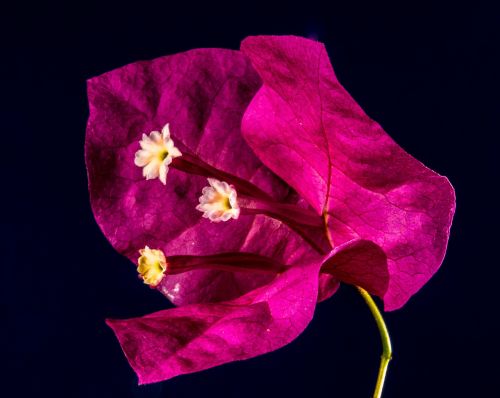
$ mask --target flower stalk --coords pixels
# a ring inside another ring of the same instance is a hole
[[[368,292],[358,286],[356,287],[368,306],[374,318],[380,333],[382,345],[382,352],[379,370],[373,398],[381,398],[388,367],[389,363],[392,358],[392,348],[388,330],[383,318],[376,304]]]

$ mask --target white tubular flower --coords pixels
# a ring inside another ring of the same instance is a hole
[[[174,146],[174,142],[170,137],[169,124],[167,123],[163,128],[161,133],[157,131],[152,131],[149,136],[144,133],[140,142],[141,149],[136,152],[134,162],[136,166],[143,167],[143,176],[148,180],[158,178],[165,186],[168,172],[168,167],[174,158],[182,155],[180,151]]]
[[[195,208],[203,213],[203,217],[209,219],[214,222],[227,221],[232,218],[237,219],[240,213],[240,209],[237,202],[237,193],[233,186],[213,178],[208,178],[209,186],[203,188],[202,192],[202,196],[199,197],[199,205]]]
[[[147,246],[143,249],[139,250],[140,256],[138,260],[138,265],[137,270],[144,283],[152,287],[156,287],[161,281],[167,268],[167,261],[163,252],[158,249],[151,249]]]

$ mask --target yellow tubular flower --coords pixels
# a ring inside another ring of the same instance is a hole
[[[167,262],[163,251],[156,249],[151,249],[147,246],[143,249],[139,250],[140,256],[138,260],[138,265],[137,270],[144,282],[146,284],[152,287],[156,287],[161,281],[167,268]]]

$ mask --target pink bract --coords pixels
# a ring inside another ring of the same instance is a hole
[[[115,249],[136,263],[139,249],[147,245],[163,250],[167,255],[204,255],[222,252],[252,252],[276,258],[285,264],[290,256],[300,256],[300,252],[308,249],[301,243],[293,243],[292,232],[285,226],[270,219],[251,216],[241,217],[237,223],[213,223],[200,217],[200,213],[195,210],[202,189],[207,183],[207,178],[170,170],[166,187],[157,180],[146,181],[133,161],[142,134],[162,128],[168,122],[175,144],[182,152],[196,155],[210,165],[231,173],[253,183],[275,198],[282,199],[289,195],[290,189],[267,169],[256,157],[241,137],[240,126],[243,112],[260,85],[260,80],[246,58],[240,52],[221,49],[199,49],[146,62],[134,63],[89,80],[88,85],[90,112],[86,138],[86,159],[92,208],[98,224]],[[206,270],[171,276],[162,283],[162,291],[175,305],[231,299],[270,280],[269,276],[240,274]],[[271,238],[262,240],[263,235]]]
[[[142,133],[160,129],[168,121],[175,144],[183,153],[196,156],[211,166],[252,183],[273,199],[291,203],[299,200],[290,188],[263,166],[241,137],[240,126],[243,112],[260,85],[260,80],[246,58],[240,52],[220,49],[202,49],[129,65],[90,80],[88,86],[90,113],[86,138],[86,159],[92,208],[98,224],[115,249],[136,263],[139,249],[147,245],[163,250],[166,255],[207,255],[228,252],[255,253],[295,267],[280,276],[209,270],[198,270],[166,277],[157,289],[179,307],[136,319],[107,321],[115,332],[129,361],[138,375],[141,383],[148,383],[267,352],[287,344],[303,330],[312,317],[318,289],[318,272],[324,257],[315,252],[294,232],[283,223],[262,215],[243,215],[236,222],[212,223],[195,210],[201,190],[208,183],[205,177],[170,170],[166,187],[157,180],[146,181],[133,161]],[[332,276],[324,276],[324,294],[331,294],[339,284]],[[214,357],[213,353],[224,349],[227,354]],[[266,333],[257,340],[257,329]],[[265,327],[258,326],[266,319]]]
[[[445,253],[455,206],[454,190],[448,180],[429,169],[401,149],[384,131],[379,125],[368,117],[337,80],[325,49],[321,43],[293,36],[279,37],[250,37],[243,41],[241,49],[248,56],[264,83],[246,111],[242,126],[243,135],[262,162],[291,186],[320,214],[324,213],[334,247],[356,238],[369,240],[380,247],[387,257],[389,282],[383,297],[386,311],[399,308],[428,281],[441,265]]]
[[[86,138],[86,158],[92,209],[100,227],[115,249],[137,264],[138,251],[148,245],[170,256],[205,256],[229,253],[258,255],[289,267],[279,275],[202,269],[166,276],[156,288],[178,307],[127,320],[108,320],[141,383],[149,383],[266,353],[283,346],[297,337],[312,319],[316,302],[326,299],[336,291],[339,281],[360,286],[383,299],[387,310],[401,307],[437,270],[444,255],[454,208],[454,192],[446,179],[429,170],[398,147],[376,123],[371,121],[338,83],[322,44],[297,37],[255,37],[244,40],[241,52],[221,49],[200,49],[126,66],[88,80],[90,112]],[[168,122],[173,140],[185,159],[192,158],[223,175],[230,175],[266,200],[295,209],[289,214],[311,214],[319,220],[321,228],[298,228],[285,219],[270,218],[268,214],[243,213],[237,220],[212,224],[195,209],[208,176],[186,173],[171,166],[166,186],[158,180],[145,180],[133,159],[143,133],[161,129]],[[334,247],[323,250],[327,236]]]
[[[188,305],[159,312],[139,318],[124,320],[108,320],[108,324],[113,328],[132,366],[137,373],[141,384],[160,381],[182,374],[195,372],[225,363],[249,358],[275,350],[289,343],[301,333],[310,321],[313,315],[318,292],[318,274],[321,263],[303,264],[299,267],[295,267],[283,273],[267,285],[256,289],[234,300],[221,303],[199,304]]]

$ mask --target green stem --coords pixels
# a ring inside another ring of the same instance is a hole
[[[376,322],[381,337],[383,352],[382,350],[381,361],[373,398],[381,398],[383,388],[388,366],[392,356],[392,350],[390,338],[387,327],[381,314],[376,304],[368,292],[360,287],[356,286],[359,292],[367,304]]]

